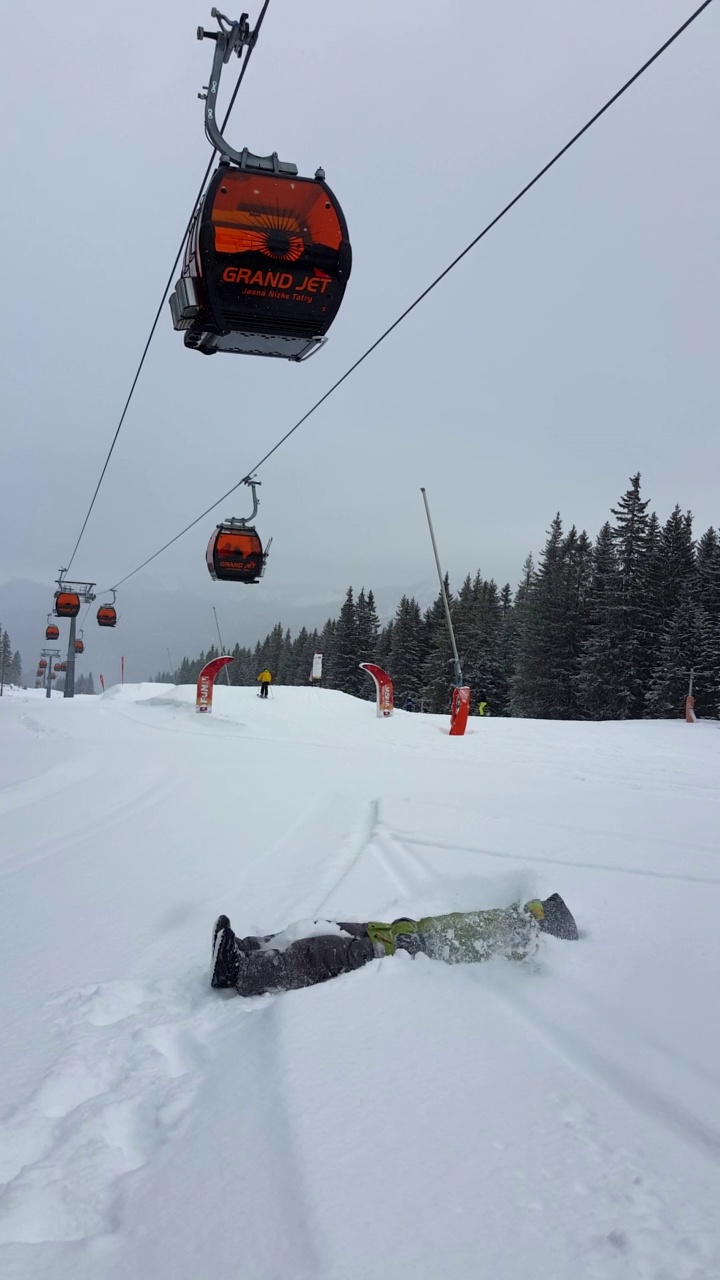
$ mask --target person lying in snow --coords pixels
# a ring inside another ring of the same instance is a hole
[[[395,953],[398,949],[451,963],[476,962],[497,955],[520,961],[534,952],[540,932],[568,940],[578,940],[576,921],[557,892],[546,899],[490,910],[454,913],[415,920],[404,918],[391,922],[316,922],[313,936],[293,938],[293,930],[264,937],[237,938],[226,915],[220,915],[214,925],[211,982],[213,988],[237,988],[238,994],[247,997],[310,986],[359,968],[371,960]]]

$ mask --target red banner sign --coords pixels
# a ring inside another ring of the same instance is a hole
[[[210,713],[212,709],[213,692],[214,682],[219,671],[234,659],[230,656],[222,656],[208,662],[200,673],[197,684],[196,701],[196,713]]]
[[[466,686],[453,688],[451,711],[451,719],[450,736],[464,736],[466,728],[469,712],[471,689]]]
[[[392,715],[394,703],[393,685],[391,677],[377,665],[370,663],[361,663],[360,667],[364,670],[373,678],[376,688],[376,704],[378,717],[388,717]]]

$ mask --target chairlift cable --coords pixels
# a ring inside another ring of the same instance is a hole
[[[469,243],[342,375],[240,480],[154,553],[115,584],[115,589],[128,581],[169,548],[221,504],[243,484],[247,482],[259,469],[329,398],[435,288],[580,139],[670,47],[692,24],[713,1],[704,1],[675,31],[570,139]]]
[[[169,292],[173,283],[177,267],[190,231],[195,213],[210,175],[216,152],[214,147],[211,155],[165,287],[115,432],[98,480],[93,496],[67,567],[66,573],[72,565],[90,517],[133,396],[153,338]],[[267,10],[270,0],[265,0],[254,30],[252,40],[247,48],[222,126],[224,131],[230,117],[249,61]]]

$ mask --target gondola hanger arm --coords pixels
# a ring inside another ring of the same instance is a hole
[[[221,155],[242,168],[293,176],[297,176],[297,167],[291,163],[280,161],[276,152],[268,156],[256,156],[246,148],[238,151],[231,147],[224,138],[217,120],[217,100],[223,66],[227,64],[233,54],[241,58],[243,49],[253,49],[257,36],[257,28],[251,32],[247,14],[242,14],[238,21],[232,21],[213,7],[211,14],[217,21],[220,29],[216,32],[209,32],[198,26],[197,35],[199,40],[210,39],[216,42],[210,79],[204,93],[198,95],[205,100],[205,131],[209,142]]]

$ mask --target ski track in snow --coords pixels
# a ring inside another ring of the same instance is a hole
[[[79,885],[102,864],[104,834],[112,833],[107,900],[164,922],[124,977],[92,982],[92,955],[84,958],[88,981],[53,994],[29,988],[28,1008],[47,1044],[44,1067],[0,1112],[0,1264],[10,1280],[146,1280],[159,1275],[196,1280],[224,1271],[247,1280],[359,1280],[382,1258],[400,1259],[418,1280],[490,1276],[514,1280],[719,1280],[720,1106],[716,1022],[693,1021],[680,994],[692,973],[712,992],[716,944],[707,936],[720,879],[707,874],[717,853],[718,751],[709,734],[676,740],[673,727],[567,726],[498,722],[475,730],[463,745],[447,739],[443,718],[399,715],[391,725],[374,719],[370,705],[312,690],[281,690],[268,706],[219,686],[214,720],[194,720],[190,691],[146,685],[87,700],[70,722],[61,703],[17,698],[28,741],[79,752],[0,790],[0,813],[10,850],[0,873],[41,894],[39,869],[67,866]],[[212,910],[228,909],[241,931],[281,928],[295,918],[372,918],[495,905],[558,888],[553,868],[562,868],[588,940],[576,948],[551,940],[522,968],[499,962],[450,970],[423,959],[384,960],[319,989],[250,1001],[208,990],[203,965]],[[117,854],[128,822],[167,858],[165,877],[133,890]],[[646,913],[662,920],[671,894],[686,895],[676,910],[678,987],[667,949],[655,951]],[[50,972],[73,958],[65,932],[47,943]],[[56,795],[82,797],[47,836]],[[602,815],[622,795],[628,808],[609,832]],[[671,807],[705,805],[687,825]],[[679,740],[692,746],[693,765],[678,764]],[[666,805],[652,832],[647,822],[654,803]],[[682,968],[689,947],[697,946],[696,968]],[[525,793],[527,813],[512,813],[514,798]],[[92,864],[76,861],[80,847],[93,849]],[[122,940],[122,913],[110,932]],[[258,794],[245,805],[249,777]],[[97,966],[113,970],[111,950]],[[92,887],[91,911],[104,909]],[[446,1173],[433,1191],[437,1163]]]

